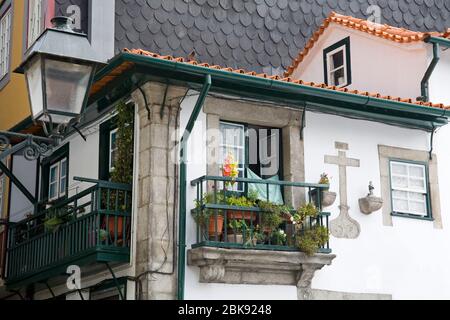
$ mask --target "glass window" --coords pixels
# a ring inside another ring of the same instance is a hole
[[[343,46],[327,54],[328,66],[328,79],[329,85],[336,86],[344,86],[348,84],[347,77],[346,62],[345,58],[346,54],[346,48],[347,47]]]
[[[347,37],[329,47],[324,50],[325,81],[326,84],[331,86],[342,87],[348,86],[352,83],[351,68],[350,45],[350,37]]]
[[[429,217],[428,202],[427,173],[426,165],[412,163],[392,161],[391,164],[391,177],[392,199],[393,209],[394,213],[413,215],[423,217]]]
[[[239,178],[244,178],[245,161],[246,163],[245,154],[245,127],[242,125],[224,122],[220,122],[220,131],[221,135],[220,140],[220,166],[222,167],[225,161],[229,155],[232,155],[234,159],[238,164]],[[243,191],[243,187],[242,183],[238,183],[234,185],[235,191]]]
[[[54,200],[58,198],[58,187],[59,167],[59,163],[56,163],[50,167],[49,178],[49,200]]]
[[[28,25],[27,44],[27,48],[30,48],[44,30],[43,7],[43,0],[28,0]]]
[[[115,129],[110,132],[110,136],[109,155],[109,169],[110,173],[113,172],[114,168],[115,168],[115,164],[118,152],[117,137],[118,139],[118,129]]]
[[[60,178],[59,193],[60,197],[65,195],[66,194],[67,182],[67,159],[63,159],[61,162],[60,167],[60,173],[61,171]]]
[[[53,201],[58,199],[66,195],[67,185],[67,170],[68,162],[66,157],[51,166],[49,172],[49,188],[48,197],[49,201]]]
[[[0,16],[0,80],[7,75],[9,71],[10,58],[11,24],[11,18],[12,16],[10,7],[1,18]]]

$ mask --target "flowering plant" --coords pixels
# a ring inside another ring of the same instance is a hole
[[[231,186],[235,184],[234,178],[235,180],[239,175],[238,167],[238,163],[234,160],[233,154],[229,154],[225,160],[222,169],[222,173],[223,177],[228,177],[233,179],[231,180],[233,181],[225,183],[229,186],[230,184]]]

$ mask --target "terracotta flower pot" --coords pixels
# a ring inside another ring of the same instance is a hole
[[[229,221],[234,220],[251,220],[255,221],[257,217],[257,215],[255,212],[231,210],[227,212],[227,218]]]
[[[215,237],[216,233],[219,237],[223,233],[224,217],[218,214],[217,219],[215,219],[215,216],[213,216],[209,219],[209,223],[208,230],[209,237]],[[216,222],[217,220],[217,233],[216,230]]]
[[[119,240],[123,239],[123,228],[124,218],[122,217],[118,217],[117,220],[117,239]],[[109,218],[108,225],[109,223],[110,236],[113,241],[115,238],[115,218],[110,216]]]

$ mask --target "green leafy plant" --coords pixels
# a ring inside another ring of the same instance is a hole
[[[207,193],[203,196],[201,201],[195,200],[196,209],[200,209],[200,210],[196,210],[194,216],[194,220],[199,224],[203,226],[207,224],[211,216],[216,214],[216,211],[218,216],[223,216],[222,210],[211,209],[201,209],[201,205],[210,204],[226,204],[224,195],[222,191],[215,193],[211,192]]]
[[[312,203],[307,203],[298,208],[298,209],[295,215],[291,217],[291,221],[295,224],[299,226],[303,225],[305,221],[308,217],[313,218],[317,217],[319,213],[319,211],[317,207]]]
[[[229,228],[231,228],[235,234],[244,234],[248,231],[250,231],[248,226],[244,220],[232,220],[229,224]]]
[[[326,173],[322,173],[320,177],[319,184],[328,185],[330,185],[330,178],[328,174]]]
[[[283,222],[282,213],[280,206],[273,203],[264,201],[260,201],[258,205],[261,210],[263,211],[262,216],[262,226],[268,229],[273,230],[279,227],[282,222]]]
[[[46,215],[45,219],[44,220],[44,226],[47,232],[56,232],[62,224],[72,221],[74,218],[74,211],[73,207],[69,206],[64,206],[66,207],[50,209]],[[77,212],[80,213],[82,212]]]
[[[134,124],[134,109],[122,101],[117,105],[117,154],[114,165],[114,169],[111,175],[111,181],[118,183],[131,184],[133,177],[133,158]]]
[[[226,201],[229,206],[242,207],[248,208],[249,207],[254,207],[255,205],[255,201],[248,198],[244,196],[240,196],[242,197],[230,197],[226,199]]]
[[[284,230],[280,229],[275,231],[274,231],[271,236],[272,244],[277,245],[285,245],[287,240],[287,235]]]
[[[329,231],[326,227],[320,226],[315,226],[310,229],[304,231],[302,235],[297,238],[297,242],[296,244],[299,249],[303,252],[309,256],[315,255],[314,254],[329,241],[330,236]]]

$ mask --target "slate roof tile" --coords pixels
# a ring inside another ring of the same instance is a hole
[[[186,58],[195,48],[199,60],[222,65],[237,64],[246,69],[261,72],[268,66],[272,70],[286,70],[311,37],[331,11],[360,18],[367,18],[367,7],[373,4],[380,5],[383,24],[424,32],[431,31],[446,31],[450,26],[450,0],[280,0],[147,0],[116,0],[116,52],[120,52],[123,48],[137,47],[166,54],[173,53],[178,44],[177,52]],[[63,13],[70,4],[80,4],[86,6],[86,0],[56,0],[59,12]],[[243,61],[233,61],[233,56],[242,57]]]

